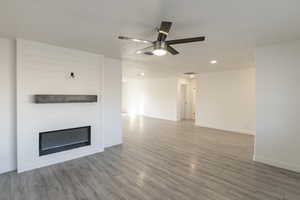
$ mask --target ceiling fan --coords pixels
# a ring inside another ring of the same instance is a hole
[[[205,36],[197,37],[180,39],[172,40],[166,40],[172,25],[172,22],[164,21],[162,21],[160,26],[161,27],[157,29],[158,33],[158,37],[156,41],[152,41],[133,38],[123,36],[119,36],[118,38],[124,40],[130,40],[130,41],[142,43],[147,44],[151,44],[151,46],[141,49],[136,51],[136,54],[154,55],[158,56],[162,56],[167,54],[167,52],[171,53],[172,55],[176,55],[180,53],[170,45],[173,45],[186,43],[195,42],[200,42],[205,40]]]

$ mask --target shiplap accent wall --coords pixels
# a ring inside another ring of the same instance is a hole
[[[104,56],[82,51],[58,47],[37,42],[22,40],[17,40],[17,119],[18,123],[17,128],[17,141],[18,151],[17,155],[18,167],[18,171],[20,172],[84,156],[103,151],[104,147],[104,136],[108,140],[115,135],[122,137],[120,127],[116,133],[108,128],[104,134],[103,120],[106,116],[103,110],[102,98],[96,103],[86,103],[80,104],[76,103],[64,104],[35,104],[32,100],[32,95],[37,94],[89,94],[102,96],[102,91],[104,87],[103,77],[112,78],[113,73],[104,75]],[[50,155],[39,157],[38,142],[39,132],[62,129],[84,126],[92,125],[92,145]],[[116,119],[109,119],[120,121],[120,111],[111,111]],[[111,106],[120,107],[120,101],[111,102]],[[120,93],[121,84],[117,85],[112,90],[118,89],[116,94]],[[114,69],[121,74],[121,66],[119,65]],[[70,72],[75,72],[75,80],[70,77]],[[118,74],[117,78],[121,83],[121,78]],[[121,126],[120,122],[115,126]],[[120,98],[119,94],[116,98]],[[118,143],[122,139],[118,139]],[[113,141],[110,145],[114,145]]]
[[[108,58],[104,56],[76,50],[64,48],[32,41],[18,40],[18,48],[16,48],[16,40],[12,39],[0,38],[0,91],[2,95],[0,102],[1,136],[0,145],[0,174],[18,169],[19,172],[68,160],[90,154],[103,151],[104,147],[108,147],[122,143],[121,113],[120,109],[121,103],[121,61],[117,59]],[[84,147],[43,157],[38,157],[38,133],[43,130],[67,128],[83,125],[92,125],[93,135],[92,147]],[[38,105],[33,103],[32,95],[38,93],[43,94],[47,93],[52,94],[97,94],[100,102],[89,104],[46,104]],[[71,71],[75,73],[76,79],[71,79],[69,75]],[[17,137],[19,145],[17,153]],[[18,125],[18,135],[17,132],[17,123]],[[18,56],[18,65],[16,62]]]

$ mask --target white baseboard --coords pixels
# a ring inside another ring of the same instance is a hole
[[[157,116],[147,115],[143,114],[145,115],[140,115],[142,116],[152,118],[164,120],[173,121],[179,121],[176,119],[168,118]]]
[[[119,142],[115,144],[110,144],[105,146],[104,149],[116,146],[120,145],[124,142],[120,141],[122,142]]]
[[[32,163],[25,165],[27,166],[22,166],[22,168],[18,168],[17,171],[17,173],[22,173],[28,171],[30,171],[36,169],[53,165],[60,163],[66,162],[72,160],[87,156],[92,155],[98,153],[100,153],[104,151],[104,149],[96,149],[91,151],[90,151],[77,155],[78,154],[73,154],[71,155],[67,158],[52,160],[47,161],[49,162],[37,163]],[[60,151],[59,153],[61,153]]]
[[[202,128],[206,128],[218,130],[231,132],[236,133],[250,135],[255,135],[255,132],[245,129],[231,129],[225,128],[215,127],[205,126],[197,124],[194,124],[197,126]]]
[[[300,164],[292,164],[286,163],[282,161],[275,160],[261,156],[254,155],[253,158],[254,161],[262,163],[273,166],[289,170],[294,171],[300,173]]]
[[[14,171],[16,171],[16,167],[9,167],[11,168],[7,167],[9,168],[4,168],[0,170],[0,175],[3,174],[8,173]]]

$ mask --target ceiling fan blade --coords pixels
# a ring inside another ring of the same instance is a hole
[[[166,50],[172,54],[172,55],[176,55],[180,53],[175,49],[172,47],[168,45],[167,44]]]
[[[180,44],[187,43],[196,42],[200,42],[205,40],[205,37],[204,36],[200,37],[189,38],[179,39],[166,41],[164,42],[168,45]]]
[[[149,52],[144,52],[145,55],[154,55],[151,51]]]
[[[172,25],[172,22],[164,21],[163,22],[162,20],[161,25],[158,31],[159,32],[158,39],[156,40],[161,41],[165,41],[170,30]]]
[[[130,40],[130,41],[142,43],[147,44],[153,44],[153,42],[151,41],[139,39],[127,37],[125,36],[119,36],[118,39],[126,40]]]
[[[152,46],[148,47],[147,47],[136,51],[136,54],[140,54],[153,55],[152,50],[153,52],[154,47]]]

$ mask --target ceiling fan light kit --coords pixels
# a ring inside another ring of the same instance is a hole
[[[164,21],[162,21],[159,29],[158,30],[158,37],[156,41],[151,41],[133,38],[128,37],[124,36],[120,36],[117,38],[124,40],[130,40],[130,41],[142,43],[147,44],[151,44],[153,45],[136,51],[136,54],[140,54],[151,55],[162,56],[167,54],[167,52],[171,53],[172,55],[176,55],[180,53],[170,45],[173,45],[186,43],[195,42],[200,42],[205,40],[205,36],[190,38],[179,39],[173,40],[166,40],[172,25],[172,22]]]
[[[164,49],[155,49],[155,51],[154,49],[152,53],[157,56],[163,56],[167,54],[167,51]]]
[[[167,54],[166,46],[164,42],[155,42],[153,48],[154,46],[152,53],[157,56],[163,56]]]

